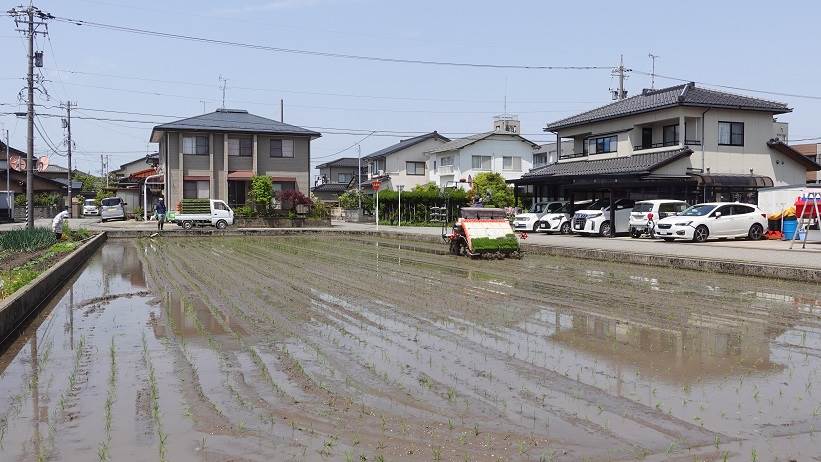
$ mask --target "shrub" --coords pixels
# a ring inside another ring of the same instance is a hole
[[[501,174],[494,172],[483,172],[478,174],[474,178],[471,193],[471,199],[480,199],[485,206],[502,208],[513,206],[514,198],[513,190],[505,181]]]
[[[32,229],[16,229],[0,234],[0,250],[5,250],[22,252],[27,251],[33,251],[50,246],[56,242],[56,237],[51,229],[43,227],[36,227]]]
[[[144,209],[141,207],[136,207],[133,212],[134,214],[135,220],[140,221],[144,220],[143,219]]]
[[[330,208],[324,203],[316,198],[312,194],[310,198],[313,203],[309,216],[313,218],[322,218],[326,217],[330,215]]]
[[[16,194],[14,200],[16,208],[17,207],[22,207],[26,205],[26,197],[25,193],[20,193],[22,194]]]
[[[301,192],[297,190],[285,190],[278,193],[278,199],[283,203],[283,208],[293,212],[297,205],[312,205],[312,200]]]
[[[346,192],[339,196],[340,207],[347,209],[357,209],[359,206],[359,201],[360,193],[355,190]],[[361,194],[363,209],[370,211],[373,207],[373,199],[371,195]]]
[[[250,183],[249,196],[256,210],[262,209],[262,211],[267,211],[271,206],[273,198],[273,185],[270,177],[266,176],[253,176]]]
[[[234,209],[236,216],[244,218],[252,218],[257,216],[256,212],[249,206],[241,206]]]
[[[33,200],[35,206],[45,206],[52,207],[60,205],[62,198],[61,194],[53,193],[39,193],[34,196],[34,202]]]

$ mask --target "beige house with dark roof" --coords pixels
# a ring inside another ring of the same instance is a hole
[[[246,110],[228,109],[218,109],[214,112],[157,126],[152,131],[150,142],[159,143],[159,165],[165,176],[165,193],[169,206],[173,209],[182,198],[214,198],[226,201],[232,205],[243,205],[247,200],[250,180],[253,175],[270,176],[275,192],[294,188],[308,195],[310,184],[310,145],[312,140],[320,137],[321,133],[250,114]]]

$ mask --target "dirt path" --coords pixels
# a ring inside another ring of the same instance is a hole
[[[821,403],[817,389],[821,359],[821,288],[811,285],[536,256],[521,260],[477,261],[444,255],[438,245],[411,241],[293,236],[125,241],[108,242],[72,285],[75,302],[62,295],[0,361],[0,460],[79,459],[120,460],[454,460],[659,460],[696,455],[701,459],[730,460],[806,459],[821,454],[808,436],[821,426]]]

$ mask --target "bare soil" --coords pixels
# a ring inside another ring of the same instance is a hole
[[[818,388],[821,359],[821,288],[815,285],[541,256],[526,256],[521,260],[485,261],[447,255],[445,247],[423,242],[318,236],[158,239],[107,242],[74,282],[57,295],[31,328],[0,357],[0,460],[320,460],[747,460],[810,460],[821,455],[815,431],[821,427],[821,398]]]

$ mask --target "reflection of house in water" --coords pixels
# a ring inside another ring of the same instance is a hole
[[[167,328],[172,325],[174,329],[174,335],[189,338],[203,336],[196,324],[197,320],[202,328],[213,336],[221,336],[231,334],[222,326],[227,326],[235,333],[239,335],[245,335],[244,329],[230,316],[224,312],[219,312],[221,319],[216,318],[207,307],[198,300],[187,302],[176,296],[167,295],[163,300],[159,319],[154,323],[154,333],[158,338],[168,336]],[[186,315],[186,302],[191,304],[190,312]],[[192,316],[196,316],[196,320]]]
[[[772,298],[750,295],[741,300],[736,296],[727,306],[714,299],[700,307],[681,307],[673,311],[668,309],[638,306],[608,306],[561,310],[556,313],[556,330],[550,339],[575,349],[588,352],[621,365],[636,367],[642,375],[655,376],[675,382],[689,382],[704,378],[728,376],[751,370],[762,372],[780,370],[781,366],[770,361],[770,342],[788,329],[787,323],[797,318],[795,307],[785,303],[774,303]]]
[[[142,263],[139,257],[139,247],[127,241],[109,240],[105,245],[101,247],[101,259],[103,270],[103,274],[106,279],[113,275],[118,275],[129,282],[136,287],[146,287],[145,276],[142,267]]]

